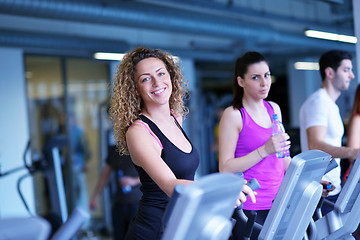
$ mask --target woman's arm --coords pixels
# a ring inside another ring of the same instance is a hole
[[[348,147],[356,148],[360,148],[360,115],[355,115],[353,118],[349,127],[348,136],[348,141],[347,143]]]
[[[288,157],[283,158],[284,164],[284,171],[286,172],[290,164],[292,158],[290,156]]]
[[[127,175],[123,176],[119,182],[120,186],[124,187],[127,186],[132,186],[132,187],[137,185],[140,184],[140,178],[138,177],[125,176]]]
[[[147,173],[162,190],[170,197],[172,194],[175,186],[179,184],[186,185],[192,182],[192,181],[180,179],[177,179],[174,174],[171,170],[166,164],[161,157],[161,147],[155,139],[144,126],[138,124],[134,124],[128,131],[126,135],[127,142],[132,161],[137,165],[143,168]]]
[[[112,169],[110,165],[108,164],[106,164],[102,172],[101,176],[98,181],[94,191],[90,200],[90,204],[89,208],[92,209],[94,209],[95,208],[97,203],[97,199],[99,195],[106,185],[108,184],[110,176],[111,176]]]
[[[265,154],[261,148],[255,150],[247,155],[239,158],[234,158],[234,155],[239,134],[242,128],[242,118],[239,110],[235,109],[232,107],[228,107],[224,112],[221,118],[219,128],[219,166],[220,172],[242,172],[250,168],[260,161],[265,157]]]
[[[353,118],[349,127],[348,135],[348,139],[347,146],[351,148],[360,148],[360,115],[355,115]],[[352,161],[356,159],[350,159]]]

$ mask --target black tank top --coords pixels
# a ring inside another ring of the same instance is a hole
[[[156,124],[146,117],[140,114],[140,119],[144,122],[148,124],[150,128],[153,132],[159,139],[163,146],[161,157],[164,161],[169,167],[178,179],[194,180],[195,172],[199,164],[199,155],[196,149],[193,145],[188,138],[186,134],[174,117],[174,120],[186,138],[190,143],[192,147],[191,153],[186,153],[181,150],[174,145],[161,131]],[[149,205],[159,207],[165,209],[168,202],[169,198],[158,186],[150,177],[144,170],[142,167],[136,166],[140,179],[142,185],[140,190],[144,193],[140,202],[145,205]]]

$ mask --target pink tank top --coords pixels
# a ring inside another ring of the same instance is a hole
[[[249,200],[244,203],[243,209],[248,210],[266,210],[270,209],[283,179],[284,175],[284,165],[283,160],[277,158],[276,154],[273,154],[266,157],[249,169],[243,172],[244,178],[248,181],[253,178],[257,179],[261,187],[255,191],[259,194],[256,197],[256,204]],[[243,121],[243,127],[239,135],[235,152],[235,158],[244,156],[248,154],[263,145],[269,138],[272,134],[272,128],[264,128],[258,125],[251,117],[244,108],[240,109]],[[264,104],[268,112],[271,119],[274,112],[273,108],[268,102],[264,101]]]

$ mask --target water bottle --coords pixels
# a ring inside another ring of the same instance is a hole
[[[129,193],[132,189],[132,186],[128,185],[122,187],[122,192],[125,194]],[[117,174],[118,176],[118,181],[121,181],[122,177],[123,179],[124,173],[122,170],[118,170]]]
[[[277,114],[273,114],[272,131],[272,135],[274,136],[278,134],[285,133],[285,130],[283,125],[278,119],[278,118]],[[282,158],[290,156],[289,150],[288,149],[277,153],[276,154],[278,158]]]

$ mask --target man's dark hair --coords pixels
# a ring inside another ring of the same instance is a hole
[[[332,51],[325,52],[320,58],[319,62],[320,72],[322,80],[323,82],[325,79],[325,69],[328,67],[330,67],[336,72],[341,63],[342,60],[347,59],[352,60],[352,55],[348,52],[340,50],[330,50]]]

